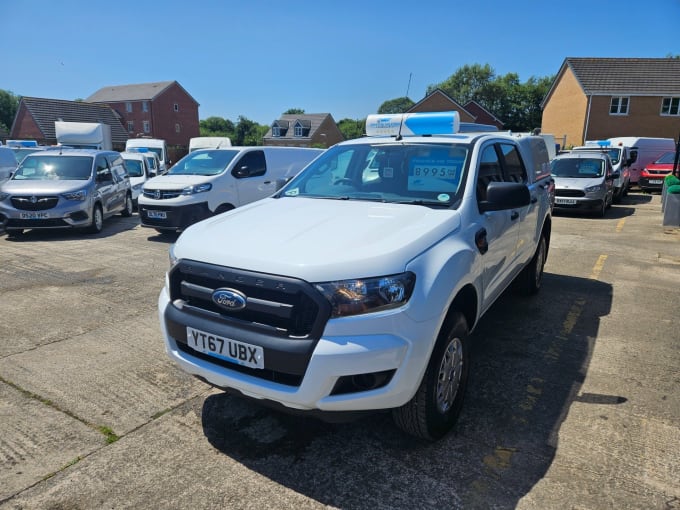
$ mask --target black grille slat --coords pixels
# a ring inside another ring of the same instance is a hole
[[[182,190],[151,190],[143,189],[143,195],[147,198],[159,200],[176,198],[182,194]]]
[[[20,197],[15,196],[11,198],[11,202],[14,208],[18,210],[31,211],[38,211],[47,210],[53,208],[57,205],[59,198],[56,196],[42,196]]]
[[[584,197],[586,193],[582,190],[574,189],[557,189],[555,194],[559,197]]]
[[[203,310],[210,315],[219,314],[220,320],[233,321],[235,325],[248,324],[249,328],[261,328],[269,333],[276,331],[279,336],[291,338],[319,338],[330,315],[330,304],[309,283],[296,279],[246,271],[192,261],[182,261],[171,271],[170,278],[171,301],[179,300],[185,305],[195,310]],[[230,311],[217,306],[212,300],[212,292],[219,288],[227,288],[236,290],[244,294],[248,300],[245,309],[237,311]]]

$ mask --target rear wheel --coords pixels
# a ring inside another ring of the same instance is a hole
[[[546,236],[542,234],[534,255],[529,264],[523,269],[518,278],[519,290],[523,295],[532,295],[537,293],[541,286],[545,262],[547,258],[547,254],[548,246]]]
[[[413,398],[404,405],[393,410],[392,414],[395,424],[404,431],[414,436],[429,440],[439,439],[451,430],[459,415],[462,407],[469,369],[468,327],[467,322],[462,313],[455,311],[447,321],[436,343],[421,383]]]

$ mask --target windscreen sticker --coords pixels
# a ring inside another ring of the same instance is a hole
[[[442,158],[423,157],[412,159],[409,164],[408,181],[408,191],[415,191],[438,192],[451,192],[455,193],[458,189],[460,182],[462,165],[460,159],[448,158]]]
[[[286,190],[285,196],[298,196],[300,192],[299,189],[300,188],[294,188],[287,191]]]

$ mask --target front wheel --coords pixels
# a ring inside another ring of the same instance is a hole
[[[100,233],[103,228],[103,212],[101,207],[99,204],[95,204],[92,213],[92,217],[90,226],[88,228],[88,232],[93,234]]]
[[[447,321],[439,336],[432,353],[427,368],[420,385],[413,398],[404,405],[392,411],[393,420],[398,427],[411,435],[428,440],[436,440],[448,433],[456,422],[462,407],[469,370],[468,324],[462,313],[455,311]]]

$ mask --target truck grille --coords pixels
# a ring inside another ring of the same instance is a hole
[[[33,211],[38,211],[50,209],[56,206],[59,200],[57,196],[12,196],[11,201],[14,208],[18,210]]]
[[[143,194],[146,198],[158,200],[175,198],[181,195],[182,190],[168,190],[148,189],[144,189]]]
[[[325,298],[308,283],[301,280],[273,275],[253,272],[187,260],[183,260],[169,273],[171,302],[180,300],[181,306],[209,317],[216,317],[235,326],[258,330],[269,335],[293,339],[319,339],[330,315],[330,305]],[[230,311],[217,306],[212,299],[213,292],[221,287],[239,291],[247,297],[246,307],[238,311]]]

